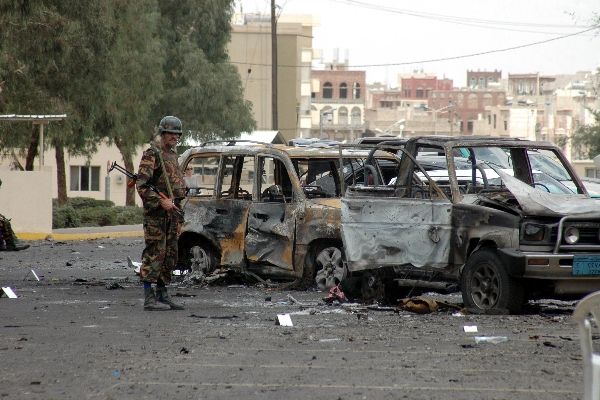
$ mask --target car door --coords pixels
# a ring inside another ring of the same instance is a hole
[[[356,271],[388,266],[402,266],[441,268],[448,264],[450,256],[452,203],[413,158],[403,162],[400,167],[413,170],[408,174],[399,173],[399,178],[393,186],[389,185],[375,189],[369,188],[368,194],[361,194],[360,186],[350,186],[342,201],[342,234],[349,271]],[[404,182],[400,179],[403,175],[407,177]]]
[[[291,162],[286,162],[279,158],[269,155],[258,155],[257,160],[257,199],[251,204],[248,215],[247,230],[245,241],[245,248],[246,256],[249,262],[269,268],[282,269],[288,271],[293,271],[293,265],[296,224],[296,217],[301,204],[297,202],[290,174],[293,169]]]
[[[195,158],[187,165],[192,169],[189,181],[200,179],[205,183],[212,183],[215,193],[209,192],[208,187],[200,185],[189,197],[185,208],[186,220],[184,227],[184,232],[195,232],[210,241],[215,248],[219,250],[219,257],[218,264],[228,266],[241,266],[244,261],[244,239],[249,208],[252,202],[254,173],[254,155],[235,154],[200,158]]]

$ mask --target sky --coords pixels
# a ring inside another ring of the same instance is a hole
[[[310,14],[319,24],[313,28],[313,48],[323,50],[326,61],[330,60],[336,48],[342,60],[348,54],[348,63],[352,70],[366,70],[367,83],[382,82],[397,87],[397,74],[421,71],[452,79],[457,87],[465,85],[467,70],[502,70],[502,78],[507,78],[508,73],[570,74],[579,71],[594,71],[600,67],[600,28],[584,32],[600,21],[600,0],[421,0],[417,1],[395,0],[277,0],[278,11],[283,15]],[[257,12],[270,14],[270,0],[236,0],[236,12],[242,5],[244,13]]]

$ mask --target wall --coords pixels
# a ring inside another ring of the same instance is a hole
[[[7,169],[0,169],[0,178],[2,182],[0,189],[0,213],[11,220],[12,227],[18,234],[24,232],[50,234],[52,230],[52,169],[45,168],[41,171],[11,171]]]

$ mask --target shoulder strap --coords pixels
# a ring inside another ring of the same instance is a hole
[[[160,149],[158,149],[152,142],[151,147],[154,151],[156,156],[158,159],[161,166],[162,172],[163,173],[165,177],[165,181],[169,197],[169,198],[173,199],[173,193],[170,182],[163,159],[162,154]]]

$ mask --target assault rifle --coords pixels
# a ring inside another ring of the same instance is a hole
[[[120,172],[127,176],[130,180],[127,185],[129,187],[133,187],[135,184],[138,178],[137,174],[133,173],[129,171],[125,168],[115,162],[113,162],[108,170],[109,173],[115,169]],[[156,188],[153,184],[147,183],[141,187],[146,187],[157,194],[158,194],[161,199],[168,199],[172,201],[174,200],[169,198],[169,197]],[[182,210],[177,207],[174,202],[175,207],[173,210],[180,216],[183,218],[184,214]]]

